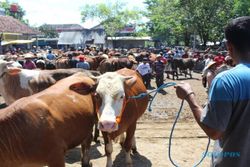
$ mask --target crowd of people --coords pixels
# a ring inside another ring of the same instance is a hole
[[[189,58],[193,59],[201,64],[203,70],[202,74],[203,82],[204,87],[209,87],[214,76],[221,71],[233,66],[232,60],[228,55],[217,52],[211,51],[210,48],[204,51],[196,52],[189,48],[179,47],[167,48],[159,50],[155,50],[143,49],[136,48],[128,50],[124,49],[99,49],[95,47],[89,47],[82,49],[69,50],[66,52],[59,50],[53,50],[50,48],[43,50],[35,47],[29,52],[24,54],[21,50],[18,49],[13,52],[9,52],[5,54],[8,61],[14,61],[18,67],[26,69],[52,69],[56,68],[56,61],[62,57],[67,57],[69,61],[70,68],[80,68],[88,70],[91,69],[89,62],[85,60],[88,57],[92,57],[101,56],[106,58],[106,59],[123,57],[124,56],[132,56],[137,64],[137,66],[135,69],[142,77],[145,85],[147,89],[151,89],[155,88],[151,86],[151,80],[155,77],[155,82],[158,89],[164,82],[164,74],[168,69],[172,59],[185,59]]]

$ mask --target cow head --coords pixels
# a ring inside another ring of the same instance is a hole
[[[11,75],[14,75],[20,72],[21,70],[20,68],[14,67],[13,63],[12,61],[8,62],[3,60],[0,60],[0,78],[1,78],[7,73]]]
[[[128,90],[136,81],[136,77],[126,76],[126,77],[121,75],[116,72],[108,72],[98,77],[95,77],[97,84],[98,82],[96,89],[96,96],[100,98],[101,102],[98,106],[98,103],[96,109],[97,107],[99,121],[98,126],[101,131],[112,132],[117,130],[118,129],[118,125],[120,122],[120,120],[125,109],[128,99],[126,96],[125,88],[126,86]]]
[[[95,107],[97,112],[98,120],[99,118],[98,126],[101,131],[112,132],[118,130],[118,124],[119,124],[126,105],[128,101],[125,90],[129,89],[136,81],[136,77],[132,76],[123,76],[115,72],[109,72],[97,77],[90,77],[95,80],[96,84],[94,85],[86,85],[86,83],[78,83],[71,85],[70,89],[75,91],[81,94],[91,93],[92,92],[95,98]]]

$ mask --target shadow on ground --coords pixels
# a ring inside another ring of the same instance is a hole
[[[134,167],[151,167],[152,165],[151,161],[144,156],[138,153],[134,154],[131,154],[131,156],[133,164]],[[121,150],[113,162],[113,167],[126,167],[125,160],[125,155],[124,151]]]

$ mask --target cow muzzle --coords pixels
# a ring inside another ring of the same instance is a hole
[[[103,121],[99,121],[98,126],[99,130],[106,132],[109,132],[110,133],[118,130],[118,125],[116,121],[114,120],[115,121],[107,120],[101,120]]]

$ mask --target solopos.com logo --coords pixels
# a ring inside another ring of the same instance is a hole
[[[236,158],[240,157],[240,152],[207,152],[206,155],[206,157],[214,157],[217,158],[215,157],[228,158]],[[203,157],[204,155],[206,153],[203,153]]]

